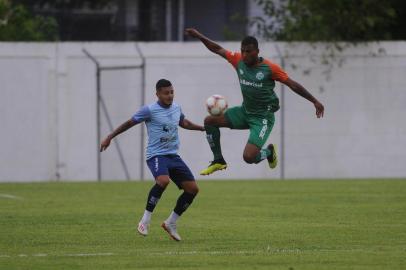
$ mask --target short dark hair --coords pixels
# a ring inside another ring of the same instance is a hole
[[[172,86],[171,82],[168,80],[164,79],[160,79],[156,84],[156,90],[158,90],[163,87],[167,87]]]
[[[246,36],[241,42],[241,46],[246,46],[251,44],[254,45],[255,48],[258,49],[258,42],[256,38],[252,36]]]

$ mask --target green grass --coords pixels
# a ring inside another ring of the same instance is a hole
[[[180,192],[171,184],[155,210],[148,237],[142,237],[136,233],[136,225],[143,212],[147,194],[153,182],[62,183],[12,184],[0,184],[0,269],[191,269],[369,269],[406,269],[406,180],[315,180],[291,181],[199,181],[200,192],[194,203],[178,222],[178,230],[183,239],[182,243],[170,240],[159,224],[169,215]],[[21,198],[9,198],[4,195],[13,195]]]

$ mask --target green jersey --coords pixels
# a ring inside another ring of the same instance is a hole
[[[279,66],[266,59],[260,57],[257,65],[250,67],[243,62],[241,54],[236,52],[226,51],[226,59],[233,65],[237,72],[242,93],[243,99],[242,106],[248,114],[264,115],[270,112],[276,112],[279,108],[279,100],[274,91],[275,81],[279,81],[283,82],[287,80],[288,76],[284,70]]]

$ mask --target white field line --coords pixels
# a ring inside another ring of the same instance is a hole
[[[39,254],[30,254],[32,255],[24,254],[12,255],[0,254],[0,258],[4,258],[21,257],[65,257],[83,257],[102,256],[112,256],[116,254],[112,253],[86,253],[70,254],[66,254],[58,255],[41,253]]]
[[[176,251],[158,252],[154,252],[147,254],[150,255],[158,256],[183,255],[245,255],[266,254],[270,254],[291,253],[299,253],[303,252],[299,249],[278,249],[272,250],[268,249],[266,250],[246,250],[224,251]]]
[[[23,198],[21,197],[16,196],[8,194],[1,194],[0,192],[0,198],[10,199],[19,200],[23,200]]]
[[[112,256],[116,254],[113,253],[81,253],[77,254],[66,254],[61,256],[76,257],[82,257],[99,256]]]
[[[43,253],[39,254],[34,254],[31,256],[36,257],[46,257],[49,255],[45,254],[41,254]]]
[[[148,256],[163,256],[196,255],[245,255],[268,254],[293,253],[302,253],[303,251],[299,249],[271,249],[268,247],[267,249],[259,250],[240,250],[228,251],[224,250],[220,251],[176,251],[154,252],[143,252],[140,250],[134,250],[134,254],[140,254]],[[46,254],[42,253],[29,255],[27,254],[10,255],[4,254],[0,254],[0,258],[27,257],[85,257],[108,256],[114,256],[121,255],[116,253],[107,252],[105,253],[87,253],[67,254],[63,254],[59,255],[55,254]]]

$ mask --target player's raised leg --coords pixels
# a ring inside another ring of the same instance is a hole
[[[220,137],[220,131],[219,127],[230,127],[224,115],[218,116],[207,116],[204,121],[206,133],[206,137],[213,155],[213,161],[209,165],[209,166],[201,171],[200,172],[201,175],[210,175],[216,171],[226,169],[227,165],[222,154],[221,148]]]
[[[254,163],[256,164],[260,162],[265,159],[267,159],[270,168],[272,169],[276,167],[278,161],[277,156],[276,146],[273,144],[269,144],[266,148],[262,148],[266,142],[271,132],[272,128],[274,124],[274,114],[271,114],[267,117],[249,117],[250,129],[250,134],[247,145],[244,150],[243,157],[244,161],[250,164]]]
[[[250,143],[247,143],[243,153],[243,158],[246,163],[253,164],[257,164],[263,160],[267,158],[269,166],[272,169],[276,167],[277,163],[277,159],[276,148],[273,144],[269,144],[266,148],[262,149],[255,145]]]

